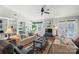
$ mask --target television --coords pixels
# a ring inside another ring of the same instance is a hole
[[[45,36],[53,37],[51,36],[53,36],[52,33],[52,29],[46,29],[45,32]]]
[[[48,32],[52,33],[52,29],[46,29],[46,32]]]

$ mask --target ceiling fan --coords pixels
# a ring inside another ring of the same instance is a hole
[[[50,10],[45,7],[47,6],[43,6],[41,9],[41,15],[45,14],[43,13],[50,14],[49,10],[50,12]]]

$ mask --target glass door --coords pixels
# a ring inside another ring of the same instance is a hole
[[[73,39],[74,38],[75,39],[77,35],[77,22],[75,21],[68,21],[64,22],[59,22],[58,34],[61,38],[62,36]]]
[[[76,30],[77,32],[77,23],[73,21],[69,22],[67,22],[67,36],[68,38],[72,38],[72,39],[76,37],[77,33]]]
[[[65,37],[67,36],[67,29],[66,22],[59,22],[58,33],[58,34],[61,38],[62,36]]]

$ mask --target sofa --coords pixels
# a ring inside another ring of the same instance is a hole
[[[74,40],[72,40],[79,49],[79,38],[78,38]]]

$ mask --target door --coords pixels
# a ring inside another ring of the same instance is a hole
[[[77,23],[74,21],[70,21],[72,22],[67,22],[67,36],[68,38],[72,38],[72,39],[76,37],[77,33]]]
[[[59,22],[58,33],[59,36],[61,37],[62,36],[66,37],[67,35],[67,29],[66,22],[62,21],[64,22]]]
[[[59,22],[59,25],[58,34],[60,37],[63,36],[68,38],[75,39],[77,35],[77,22],[75,21],[67,21],[65,22]]]

